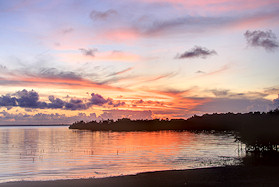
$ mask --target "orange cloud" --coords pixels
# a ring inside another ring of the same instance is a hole
[[[144,110],[149,109],[153,111],[153,113],[154,117],[159,118],[181,118],[181,116],[186,116],[193,109],[200,105],[205,104],[203,103],[209,102],[209,99],[197,98],[189,97],[189,96],[192,91],[190,88],[189,90],[181,91],[165,91],[149,90],[145,90],[149,95],[148,100],[144,100],[143,98],[147,98],[147,96],[138,96],[142,99],[134,100],[130,100],[131,105],[130,108],[134,110]],[[129,103],[128,101],[125,103]],[[154,97],[153,99],[151,98]]]
[[[19,85],[23,86],[27,85],[35,85],[39,87],[51,86],[52,87],[60,87],[72,89],[92,88],[96,88],[105,90],[122,91],[128,91],[128,89],[102,84],[86,79],[80,78],[81,79],[53,78],[48,78],[32,76],[33,77],[26,77],[20,76],[22,77],[16,77],[9,79],[5,79],[1,78],[2,82],[6,82],[6,84],[11,85]]]

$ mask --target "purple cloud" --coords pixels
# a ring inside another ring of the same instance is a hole
[[[101,106],[107,103],[109,101],[105,99],[104,99],[101,95],[93,93],[92,92],[91,97],[89,103],[93,105],[96,105]]]
[[[189,58],[194,58],[198,57],[205,58],[212,55],[216,55],[217,54],[215,50],[209,50],[203,47],[196,46],[190,50],[183,52],[185,53],[179,54],[178,54],[176,58],[180,59]]]
[[[277,41],[276,42],[277,38],[276,35],[270,30],[264,32],[264,31],[257,30],[255,31],[251,31],[247,30],[244,34],[245,37],[249,46],[256,47],[262,47],[266,49],[268,51],[272,51],[277,48],[279,47],[279,45]]]
[[[78,99],[71,99],[70,102],[65,102],[65,109],[70,110],[85,110],[89,108],[87,104],[82,101],[84,100]]]
[[[102,98],[104,97],[98,94],[92,93],[88,103],[89,106],[96,105],[101,106],[106,104],[114,107],[118,107],[124,105],[125,103],[126,102],[114,101],[113,99],[109,98],[108,99]]]
[[[34,90],[28,91],[24,89],[24,90],[16,92],[16,93],[9,95],[10,94],[0,96],[0,107],[4,107],[9,108],[13,107],[32,108],[39,108],[43,109],[44,108],[53,109],[76,110],[85,110],[95,105],[99,106],[112,107],[117,107],[125,105],[125,102],[117,101],[114,100],[110,98],[105,99],[104,97],[98,94],[92,93],[90,99],[85,98],[83,99],[79,99],[71,98],[70,101],[64,101],[60,98],[56,98],[52,95],[47,98],[49,98],[49,102],[43,102],[39,101],[39,94],[35,91]]]
[[[0,106],[16,106],[17,102],[16,104],[16,98],[14,97],[9,96],[11,95],[7,95],[5,96],[1,96],[0,99]]]
[[[53,96],[49,96],[49,101],[52,102],[48,104],[49,108],[55,108],[53,109],[58,108],[63,108],[63,107],[65,104],[66,103],[62,100],[58,98],[56,98]]]

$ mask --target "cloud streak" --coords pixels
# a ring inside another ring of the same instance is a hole
[[[116,72],[109,75],[107,76],[117,76],[125,73],[130,71],[134,69],[133,67],[129,67],[131,68],[127,68],[121,71]]]
[[[198,78],[199,77],[204,77],[218,75],[227,71],[232,67],[228,64],[227,64],[223,66],[222,66],[219,68],[215,70],[208,72],[206,72],[199,70],[196,72]]]
[[[0,78],[0,85],[11,86],[31,86],[44,87],[46,86],[59,87],[75,89],[86,88],[92,88],[108,90],[126,91],[128,90],[120,87],[111,86],[101,81],[93,81],[86,76],[81,73],[77,73],[73,71],[62,71],[55,68],[45,68],[37,69],[33,70],[32,68],[23,68],[25,69],[20,69],[12,71],[8,70],[8,69],[3,72]]]
[[[276,35],[270,30],[266,31],[259,31],[261,30],[251,31],[247,30],[244,34],[245,37],[247,41],[247,44],[252,47],[262,47],[266,50],[268,51],[272,51],[279,47],[279,44],[278,44]]]
[[[41,69],[38,73],[39,76],[45,78],[62,79],[80,80],[82,79],[80,75],[72,71],[60,71],[55,68],[45,68]],[[27,74],[29,74],[28,72]]]

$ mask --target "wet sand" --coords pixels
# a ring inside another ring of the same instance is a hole
[[[178,170],[163,171],[142,173],[134,175],[94,179],[75,179],[67,180],[45,181],[25,181],[17,182],[1,183],[0,187],[38,187],[49,187],[62,186],[73,187],[80,186],[78,187],[101,186],[153,186],[151,187],[160,186],[279,186],[279,166],[229,166],[227,167],[204,168],[200,169]]]

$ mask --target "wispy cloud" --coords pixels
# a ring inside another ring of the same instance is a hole
[[[89,71],[88,65],[86,65],[80,69],[66,70],[61,70],[61,66],[60,68],[36,67],[31,67],[27,65],[22,68],[16,69],[11,69],[7,68],[1,73],[0,78],[0,85],[5,86],[16,86],[37,88],[49,86],[55,88],[66,88],[73,89],[88,88],[92,88],[102,90],[127,91],[130,91],[126,88],[122,88],[117,86],[110,85],[110,81],[106,81],[107,75],[112,74],[110,69],[99,69],[91,68]]]
[[[278,44],[276,35],[270,30],[266,31],[259,31],[261,30],[251,31],[247,30],[244,34],[245,37],[249,46],[256,47],[262,47],[268,51],[272,51],[279,47],[279,44]]]
[[[149,79],[142,81],[145,82],[151,82],[159,80],[166,78],[169,78],[174,76],[177,75],[177,72],[170,72],[172,73],[168,73],[161,75],[149,78]]]
[[[127,24],[127,22],[123,22],[117,27],[111,27],[109,26],[99,34],[107,39],[119,41],[133,40],[138,39],[142,37],[146,38],[155,37],[170,36],[174,34],[211,32],[214,30],[219,31],[223,29],[241,29],[241,30],[245,27],[249,26],[251,27],[260,26],[267,23],[272,20],[274,21],[279,18],[278,8],[273,8],[269,11],[262,11],[260,10],[255,12],[245,13],[245,12],[240,15],[233,15],[229,14],[225,15],[213,15],[209,16],[189,15],[182,15],[168,18],[164,17],[159,18],[155,17],[150,17],[149,19],[142,21],[142,16],[138,18],[134,22]]]
[[[75,30],[72,28],[65,28],[67,29],[63,29],[62,32],[63,34],[67,34],[73,32]]]
[[[118,13],[116,10],[110,9],[109,10],[101,12],[102,11],[94,11],[96,10],[91,11],[90,16],[91,19],[95,21],[98,20],[108,20],[106,19],[115,17]]]
[[[59,71],[58,69],[54,68],[42,68],[37,74],[37,76],[45,78],[60,79],[64,79],[77,80],[81,80],[82,78],[80,74],[79,76],[79,74],[72,71]],[[27,73],[27,74],[31,75],[28,73]]]
[[[211,90],[213,94],[217,97],[219,97],[222,96],[220,97],[227,96],[229,92],[229,90],[221,90],[213,89],[215,90]]]
[[[107,76],[115,76],[123,74],[130,71],[134,69],[133,67],[129,67],[131,68],[127,68],[121,71],[116,72],[109,75]]]
[[[205,72],[200,70],[196,71],[197,74],[205,74]]]
[[[248,99],[262,99],[267,96],[268,96],[268,94],[263,92],[251,92],[253,91],[245,92],[232,92],[231,90],[227,89],[212,89],[208,91],[212,92],[217,98],[229,98]]]
[[[99,50],[95,49],[88,49],[80,48],[79,50],[81,51],[83,55],[88,56],[95,57],[95,53]]]
[[[129,86],[133,87],[135,86],[137,87],[141,85],[143,85],[147,83],[151,83],[151,84],[155,82],[155,81],[159,81],[165,79],[171,78],[177,75],[177,72],[171,72],[167,73],[159,75],[141,75],[130,76],[127,78],[121,79],[124,80],[128,80],[128,79],[132,80],[132,84],[131,81],[125,86],[131,87]]]
[[[230,69],[231,66],[229,64],[225,64],[227,65],[222,66],[219,68],[215,70],[208,72],[199,72],[199,71],[195,73],[198,73],[198,75],[196,76],[200,77],[211,76],[219,74],[224,72]]]
[[[195,46],[195,47],[189,50],[184,52],[185,53],[179,54],[175,57],[179,59],[192,58],[198,58],[196,57],[207,58],[209,56],[215,55],[217,54],[215,50],[208,50],[208,49],[203,47]]]

